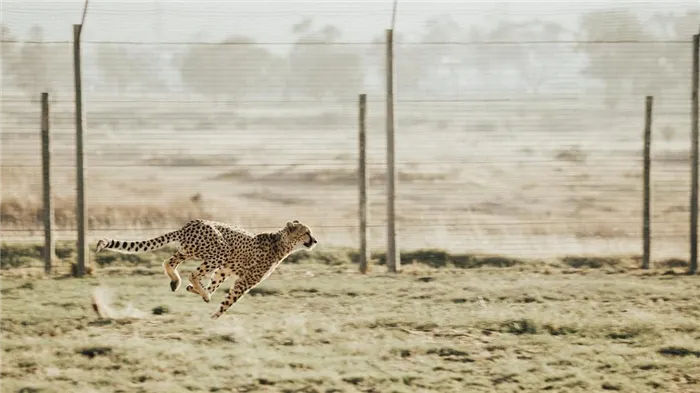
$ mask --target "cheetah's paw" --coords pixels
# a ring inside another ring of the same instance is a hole
[[[186,288],[187,291],[194,294],[201,296],[206,303],[209,303],[211,298],[211,294],[207,293],[204,294],[206,295],[203,295],[195,290],[193,285],[192,284],[188,284]]]

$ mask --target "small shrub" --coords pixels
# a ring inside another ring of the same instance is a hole
[[[69,243],[57,243],[55,246],[55,252],[57,257],[61,259],[67,259],[72,258],[76,250],[73,244]]]
[[[102,356],[107,355],[112,352],[112,347],[100,346],[96,346],[94,347],[88,347],[77,350],[79,351],[77,352],[89,358],[93,358],[97,356]]]
[[[358,377],[346,377],[342,378],[343,381],[350,384],[357,385],[361,384],[364,380],[364,377]]]
[[[35,387],[23,387],[16,392],[21,393],[39,393],[45,391],[43,388]]]
[[[20,289],[22,289],[33,290],[35,287],[33,282],[27,282],[17,287]]]
[[[436,354],[440,357],[447,361],[470,363],[476,361],[470,357],[468,353],[463,351],[451,348],[446,348],[444,347],[442,348],[431,349],[427,351],[427,354]]]
[[[170,313],[170,310],[168,306],[162,305],[161,306],[157,306],[152,309],[152,314],[157,315],[161,315],[165,314]]]
[[[632,326],[628,326],[616,327],[612,328],[610,332],[606,336],[607,338],[614,339],[623,340],[635,338],[648,333],[654,333],[653,327],[647,326],[642,326],[634,325]]]
[[[523,261],[516,259],[503,256],[478,256],[466,254],[459,254],[451,257],[452,264],[456,267],[468,269],[469,268],[494,267],[502,268],[515,266],[523,263]]]
[[[435,268],[447,266],[450,260],[450,255],[445,250],[433,249],[423,249],[401,253],[401,264],[407,264],[416,261]]]
[[[617,391],[622,390],[621,386],[619,385],[608,382],[604,382],[601,386],[603,390]]]
[[[561,161],[575,163],[582,163],[586,161],[587,156],[585,152],[581,150],[581,148],[577,146],[573,146],[568,149],[556,151],[555,159]]]
[[[618,266],[621,262],[620,258],[606,257],[582,256],[567,256],[562,259],[563,263],[573,268],[590,268],[597,269],[605,267],[614,267]]]
[[[661,348],[658,352],[663,355],[668,356],[673,356],[682,357],[691,356],[700,357],[700,350],[696,350],[688,348],[676,346],[670,346]]]
[[[578,332],[578,329],[572,326],[561,326],[553,324],[545,324],[542,328],[551,335],[555,336],[566,335],[574,334]]]
[[[660,261],[656,262],[657,267],[670,268],[685,268],[689,266],[689,265],[688,261],[676,258],[669,258],[671,259],[667,259]]]
[[[530,319],[520,319],[518,320],[510,320],[506,321],[501,324],[501,331],[507,333],[519,335],[524,334],[536,334],[538,331],[537,327],[534,321]]]
[[[40,263],[42,256],[42,248],[40,245],[32,244],[16,244],[2,243],[0,246],[0,268],[5,269],[22,267],[26,267],[36,263]]]
[[[0,259],[0,268],[3,269],[29,267],[33,265],[37,265],[40,261],[38,259],[27,256],[19,256],[15,255],[13,256],[9,256],[3,255]]]

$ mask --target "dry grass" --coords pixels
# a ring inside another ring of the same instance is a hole
[[[181,107],[137,108],[126,102],[119,107],[93,107],[88,175],[91,236],[147,236],[134,231],[175,227],[194,217],[214,218],[263,231],[277,226],[291,214],[319,230],[325,243],[341,246],[356,246],[357,203],[355,107],[273,107],[238,105],[234,108],[201,108],[192,103]],[[559,132],[552,124],[530,133],[500,121],[486,115],[494,108],[437,106],[401,113],[401,138],[397,152],[399,229],[402,247],[447,249],[454,252],[479,252],[542,258],[584,254],[633,254],[641,250],[641,147],[638,128],[631,124],[579,118],[576,134]],[[659,258],[684,258],[687,247],[688,191],[687,138],[680,133],[654,139],[653,254]],[[41,229],[40,156],[24,154],[40,145],[35,133],[3,140],[1,212],[4,236],[35,237]],[[74,228],[75,174],[70,125],[57,123],[53,129],[62,136],[55,138],[55,205],[59,229]],[[369,134],[370,220],[370,247],[385,247],[385,194],[384,139],[382,133]],[[369,130],[382,129],[383,114],[374,112],[368,121]],[[446,114],[465,110],[478,112],[480,116],[453,119]],[[602,146],[599,141],[611,132],[613,127],[615,138]],[[6,112],[12,118],[24,119],[29,113]],[[100,123],[100,116],[117,121],[113,124]],[[166,115],[177,112],[176,123]],[[191,126],[199,132],[181,132]],[[56,117],[66,114],[55,107]],[[670,125],[659,123],[660,131]],[[32,227],[34,233],[20,231]],[[245,128],[251,132],[233,132]]]
[[[700,310],[696,278],[642,273],[613,274],[604,268],[572,270],[561,264],[469,269],[433,268],[424,263],[406,264],[403,275],[388,275],[376,264],[368,276],[357,275],[355,265],[301,259],[284,265],[215,323],[207,319],[223,295],[219,291],[209,305],[183,290],[173,294],[156,261],[146,260],[136,268],[113,267],[98,270],[98,275],[81,280],[28,278],[26,269],[2,270],[2,391],[63,392],[85,390],[100,392],[129,391],[168,392],[202,391],[325,392],[474,392],[535,391],[582,392],[611,391],[682,393],[700,392]],[[140,319],[113,314],[114,318],[99,318],[91,307],[91,296],[96,288],[110,288],[114,293],[113,312],[130,307],[147,313]]]
[[[112,227],[125,228],[131,227],[144,228],[154,227],[161,228],[171,225],[177,226],[186,221],[197,218],[212,218],[202,204],[197,202],[196,194],[188,199],[184,199],[166,204],[158,203],[131,205],[106,205],[94,204],[89,207],[88,224],[91,228],[108,228]],[[43,226],[43,204],[36,198],[21,198],[10,197],[3,198],[0,204],[0,218],[5,228],[34,228]],[[74,228],[76,221],[76,208],[74,199],[64,198],[55,198],[54,203],[54,209],[55,225],[60,229]]]

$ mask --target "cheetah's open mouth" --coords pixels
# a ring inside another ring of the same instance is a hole
[[[309,240],[303,244],[305,247],[310,249],[311,248],[317,243],[317,240],[314,238],[309,234]]]

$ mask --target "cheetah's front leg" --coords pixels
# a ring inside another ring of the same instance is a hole
[[[246,293],[252,288],[260,282],[260,279],[252,276],[244,276],[238,278],[233,287],[229,291],[220,306],[218,311],[211,316],[211,319],[217,319],[222,315],[236,302]]]
[[[214,275],[207,290],[210,296],[216,291],[221,284],[225,281],[233,274],[233,270],[229,268],[222,268],[219,272]]]

